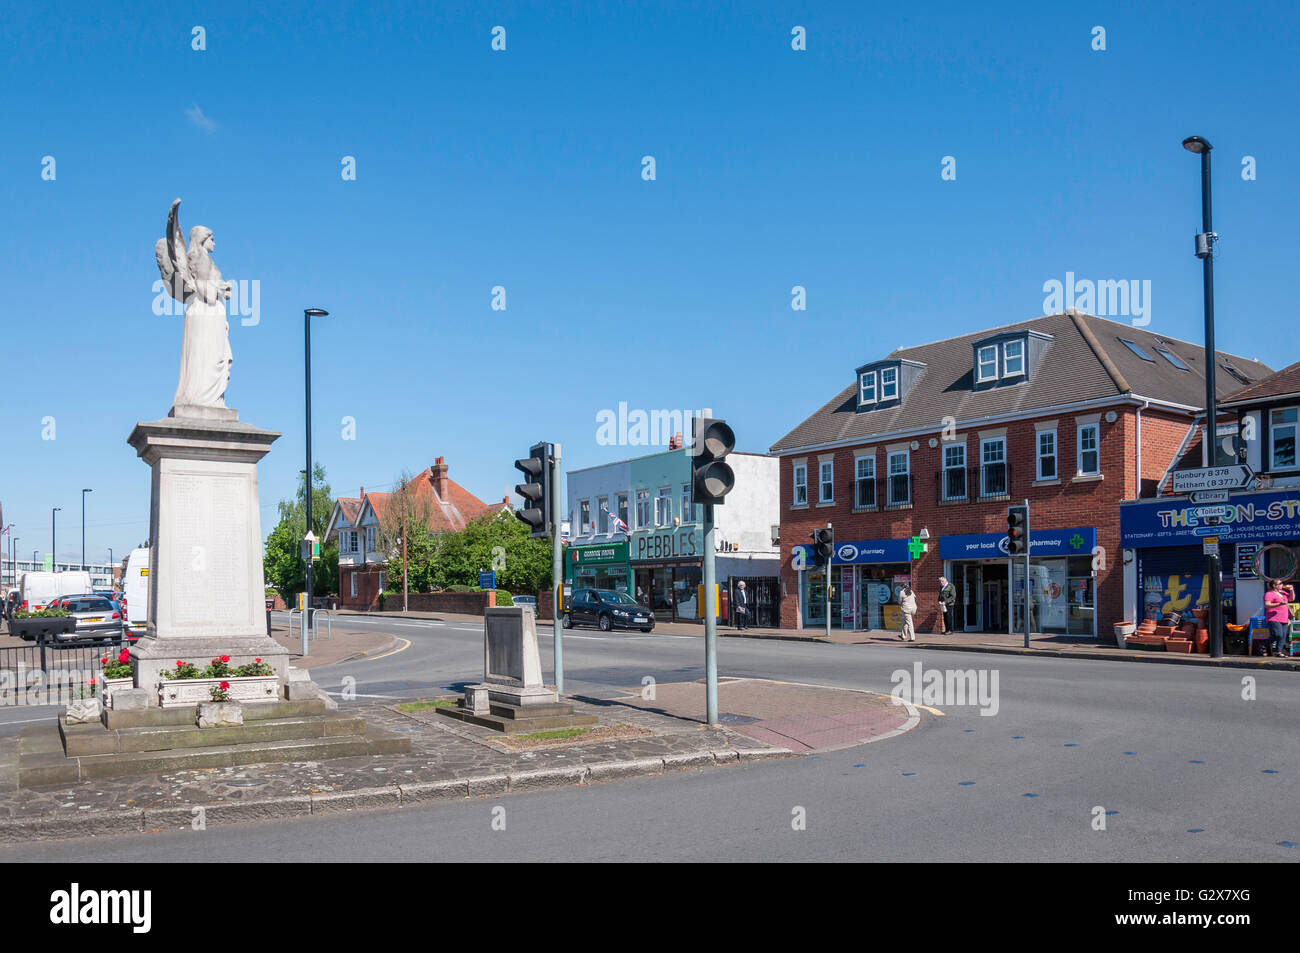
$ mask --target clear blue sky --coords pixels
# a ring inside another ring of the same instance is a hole
[[[6,5],[0,27],[0,267],[6,304],[0,348],[0,500],[25,552],[49,550],[50,507],[60,506],[59,556],[79,554],[80,487],[91,486],[86,547],[98,560],[148,536],[149,474],[124,441],[135,422],[165,416],[176,385],[182,319],[153,315],[154,249],[171,199],[182,196],[181,224],[212,227],[224,276],[261,281],[261,323],[230,328],[235,361],[227,400],[247,422],[284,432],[260,470],[264,533],[303,465],[302,308],[331,310],[314,329],[315,449],[337,494],[380,487],[445,455],[453,478],[489,500],[517,481],[511,462],[539,438],[561,441],[570,469],[641,453],[597,444],[595,416],[603,408],[712,408],[734,425],[741,449],[763,450],[852,379],[853,368],[892,349],[1039,315],[1049,278],[1150,279],[1153,331],[1198,340],[1202,284],[1191,241],[1200,224],[1198,161],[1179,146],[1192,133],[1214,142],[1219,345],[1280,367],[1300,358],[1293,311],[1297,252],[1297,14],[1293,4],[1025,5],[436,3],[401,13],[374,12],[368,4],[62,5],[53,13]],[[791,286],[807,287],[807,312],[790,310]],[[492,286],[506,287],[508,311],[490,310]],[[657,181],[641,180],[641,156],[656,157]],[[793,26],[807,28],[807,52],[791,51]],[[1242,156],[1257,158],[1258,180],[1242,181]],[[356,156],[357,180],[341,180],[342,156]],[[940,179],[943,156],[957,158],[957,180]],[[489,48],[495,25],[506,27],[506,52]],[[205,26],[207,51],[191,50],[193,26]],[[341,440],[342,417],[356,418],[357,440]],[[1095,25],[1106,28],[1106,51],[1091,50]],[[56,418],[57,440],[41,440],[45,416]],[[45,155],[56,158],[56,180],[41,180]]]

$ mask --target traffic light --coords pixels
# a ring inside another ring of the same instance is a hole
[[[1007,514],[1007,551],[1009,555],[1023,555],[1028,552],[1029,543],[1028,534],[1028,509],[1024,505],[1008,507]]]
[[[549,515],[551,511],[551,496],[553,489],[551,485],[550,444],[543,442],[532,447],[528,458],[516,460],[514,466],[524,474],[526,482],[516,485],[515,490],[524,500],[524,507],[516,512],[516,516],[530,527],[531,538],[547,538],[549,534]]]
[[[734,473],[724,459],[735,447],[735,434],[724,420],[697,417],[692,420],[693,431],[691,448],[688,452],[691,458],[692,482],[692,503],[697,504],[713,505],[723,503],[725,497],[734,487]]]
[[[814,542],[813,549],[814,563],[819,566],[828,564],[834,552],[834,540],[833,529],[829,527],[815,529],[810,535]]]

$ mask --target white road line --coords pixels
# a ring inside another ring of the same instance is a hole
[[[394,696],[371,694],[355,693],[351,693],[346,697],[350,700],[352,698],[364,698],[379,699],[396,700],[401,698],[401,696]],[[344,692],[325,691],[326,694],[344,697]]]

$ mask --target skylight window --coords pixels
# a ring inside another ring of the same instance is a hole
[[[1176,368],[1182,370],[1191,370],[1188,366],[1171,351],[1162,347],[1155,347],[1156,352]]]
[[[1155,359],[1145,352],[1138,344],[1131,340],[1122,338],[1117,339],[1138,357],[1146,361],[1154,363]]]
[[[1225,362],[1221,364],[1221,368],[1242,384],[1245,385],[1251,383],[1250,379],[1232,365]]]

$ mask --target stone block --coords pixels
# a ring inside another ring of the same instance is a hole
[[[196,707],[196,724],[199,729],[214,728],[222,728],[240,726],[244,725],[243,709],[239,702],[226,702],[210,701],[198,703]]]
[[[523,791],[581,784],[585,779],[588,770],[584,765],[564,768],[549,768],[517,772],[512,773],[509,777],[509,791]]]
[[[372,788],[351,791],[315,793],[311,795],[311,814],[316,814],[338,813],[361,809],[384,808],[391,808],[400,806],[400,792],[396,786]]]
[[[114,711],[139,711],[151,707],[151,694],[147,689],[139,688],[132,688],[128,689],[120,688],[113,691],[110,698],[110,708]]]
[[[405,783],[399,785],[402,803],[415,803],[427,801],[466,797],[469,793],[468,782],[462,779],[438,781]]]
[[[588,766],[588,781],[593,782],[663,773],[664,763],[660,758],[645,758],[604,764],[596,763]]]
[[[67,706],[65,719],[68,725],[75,725],[96,723],[100,721],[101,711],[100,699],[96,697],[74,701]]]
[[[488,714],[490,710],[489,686],[485,685],[470,685],[465,688],[465,708],[477,714]]]

